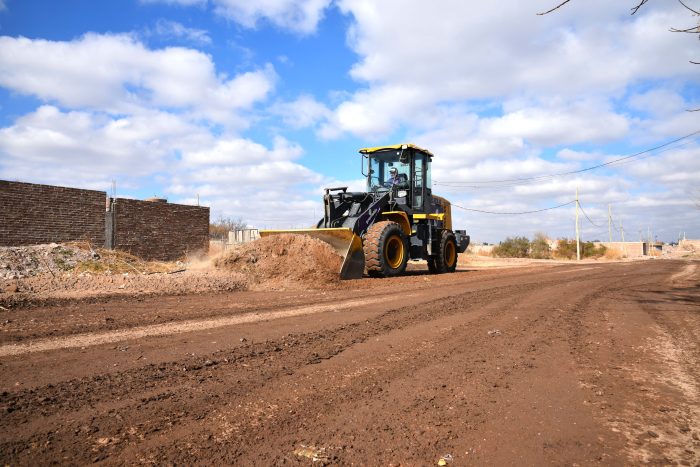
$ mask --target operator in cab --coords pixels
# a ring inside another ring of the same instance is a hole
[[[388,188],[396,186],[398,188],[405,188],[407,185],[407,178],[405,174],[399,174],[399,173],[396,167],[391,167],[389,171],[389,178],[385,181],[383,185]]]

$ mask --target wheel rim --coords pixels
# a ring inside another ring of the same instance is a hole
[[[384,252],[384,257],[387,263],[390,268],[395,269],[399,268],[403,261],[404,257],[404,246],[403,242],[400,237],[396,236],[392,236],[386,241],[386,246]]]
[[[445,246],[445,262],[448,267],[452,267],[456,261],[456,249],[454,243],[450,241],[448,241]]]

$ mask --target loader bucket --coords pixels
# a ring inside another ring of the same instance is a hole
[[[362,277],[365,264],[363,248],[361,239],[348,228],[313,228],[311,229],[269,230],[262,230],[259,232],[261,237],[280,234],[294,234],[307,235],[313,238],[316,238],[327,243],[341,256],[343,261],[339,273],[341,279],[358,279]]]

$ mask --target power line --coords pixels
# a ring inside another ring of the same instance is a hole
[[[532,177],[515,178],[498,180],[474,181],[442,181],[434,180],[435,185],[443,185],[459,187],[459,184],[497,184],[517,182],[528,182],[539,181],[555,177],[567,175],[572,175],[589,171],[617,164],[621,162],[636,158],[679,142],[693,137],[700,134],[700,129],[694,132],[667,142],[658,146],[641,151],[631,155],[626,156],[593,166],[577,170],[543,175]]]
[[[518,215],[536,213],[556,209],[575,203],[577,201],[573,200],[566,203],[556,206],[535,210],[530,211],[516,212],[495,212],[483,210],[468,208],[453,204],[451,205],[453,206],[466,211],[497,215]]]
[[[583,208],[580,203],[580,200],[579,202],[579,207],[588,221],[594,226],[598,228],[602,228],[603,226],[597,224],[592,221]]]

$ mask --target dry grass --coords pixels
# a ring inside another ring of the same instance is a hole
[[[626,256],[623,252],[618,249],[614,248],[607,248],[603,256],[605,259],[610,260],[618,260],[623,258]]]
[[[87,248],[95,252],[99,257],[94,259],[83,261],[77,264],[73,270],[78,273],[87,272],[93,274],[115,274],[132,273],[145,274],[171,272],[179,268],[177,264],[173,262],[146,261],[134,255],[123,251],[98,248],[98,249]]]

